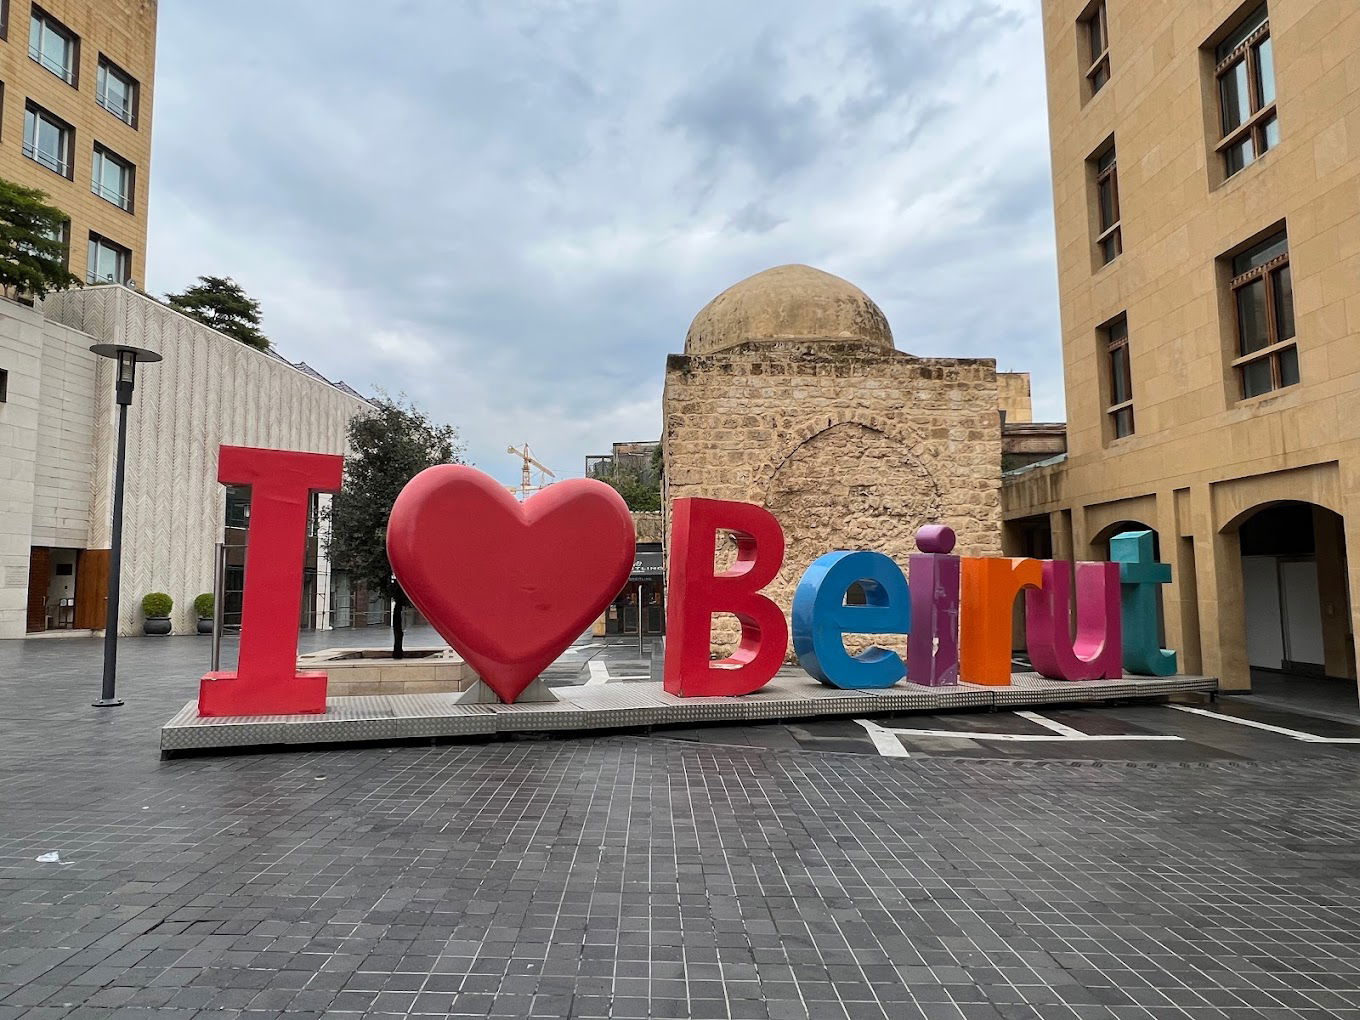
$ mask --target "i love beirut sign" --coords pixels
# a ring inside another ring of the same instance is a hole
[[[955,533],[941,524],[919,530],[906,568],[873,550],[830,550],[807,567],[793,596],[791,638],[798,663],[819,682],[846,689],[884,688],[904,680],[925,686],[1011,684],[1012,605],[1024,592],[1028,653],[1039,674],[1069,681],[1175,673],[1176,653],[1159,647],[1156,618],[1157,586],[1170,581],[1170,566],[1154,562],[1151,532],[1129,532],[1112,540],[1113,561],[1071,564],[1060,560],[952,556]],[[634,559],[635,533],[630,513],[615,489],[589,478],[561,481],[520,503],[490,476],[460,464],[427,468],[408,483],[394,504],[387,531],[388,554],[395,576],[415,607],[505,703],[512,703],[605,609],[627,582]],[[783,566],[785,539],[777,518],[760,506],[737,502],[684,497],[672,503],[664,690],[679,697],[748,695],[766,685],[785,661],[791,635],[784,609],[762,592]],[[296,608],[302,592],[303,548],[310,493],[338,491],[344,464],[340,456],[223,446],[219,458],[219,482],[252,487],[238,669],[203,677],[198,710],[203,717],[314,714],[326,711],[326,675],[297,670]],[[735,615],[742,631],[737,649],[721,660],[710,656],[713,619],[718,613]],[[907,635],[907,658],[878,645],[851,655],[843,641],[850,634]],[[721,572],[715,568],[718,537],[725,532],[736,540],[736,562]],[[855,584],[864,592],[864,604],[847,604],[846,593]],[[1075,637],[1070,606],[1075,585]]]

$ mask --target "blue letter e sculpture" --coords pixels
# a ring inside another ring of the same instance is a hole
[[[835,551],[819,557],[809,567],[798,584],[792,604],[793,646],[801,666],[820,682],[843,689],[887,688],[905,676],[906,670],[900,655],[875,645],[854,656],[844,649],[843,636],[848,633],[869,634],[907,634],[909,630],[909,586],[901,570],[888,556],[872,551]],[[858,581],[865,594],[865,605],[845,605],[846,590]]]

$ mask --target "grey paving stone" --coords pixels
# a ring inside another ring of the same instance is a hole
[[[878,758],[869,740],[850,732],[768,738],[761,726],[666,736],[355,749],[159,761],[156,728],[191,693],[207,646],[191,637],[124,642],[124,709],[98,713],[87,705],[98,685],[98,643],[0,643],[0,1017],[494,1016],[632,1018],[979,1020],[1360,1017],[1360,749],[1307,745],[1162,709],[1117,708],[1061,717],[1074,726],[1181,726],[1195,749],[1156,757],[1050,755]],[[957,723],[944,716],[923,725],[995,726],[996,716]],[[51,849],[63,864],[37,863]]]

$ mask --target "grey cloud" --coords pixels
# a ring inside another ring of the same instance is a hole
[[[504,443],[528,440],[554,468],[569,473],[613,439],[658,435],[661,370],[699,307],[734,280],[774,264],[806,260],[852,279],[885,306],[903,348],[919,353],[1012,354],[1052,373],[1057,347],[1050,211],[1044,145],[1017,147],[1000,167],[975,168],[978,147],[1022,124],[1030,137],[1044,136],[1038,20],[973,3],[908,5],[899,16],[869,5],[658,0],[644,5],[574,0],[447,4],[427,0],[375,9],[346,0],[289,4],[242,0],[229,20],[197,5],[162,5],[148,277],[156,292],[178,289],[199,273],[231,273],[264,302],[265,325],[288,356],[359,387],[405,391],[465,431],[479,464],[513,477]],[[1000,75],[992,85],[938,33],[963,32]],[[934,60],[909,46],[942,47],[958,59]],[[935,42],[912,39],[922,17]],[[405,337],[412,356],[392,356]]]
[[[700,163],[711,171],[726,157],[741,159],[765,179],[776,180],[817,158],[827,133],[817,104],[810,95],[783,96],[779,91],[787,76],[786,59],[777,51],[773,40],[766,36],[745,52],[729,56],[723,65],[698,71],[699,81],[675,97],[664,125],[681,131],[694,143],[701,155]]]

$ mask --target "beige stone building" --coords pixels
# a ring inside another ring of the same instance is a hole
[[[69,218],[65,232],[69,269],[84,282],[144,283],[157,11],[157,0],[43,0],[42,5],[2,0],[0,14],[0,177],[42,190]]]
[[[1066,460],[1007,473],[1003,502],[1008,552],[1047,552],[1078,559],[1104,558],[1111,534],[1133,524],[1153,529],[1175,576],[1163,599],[1166,641],[1180,652],[1182,669],[1217,675],[1228,690],[1314,675],[1354,678],[1357,586],[1346,552],[1360,547],[1360,322],[1360,6],[1350,0],[1185,0],[1172,4],[1110,0],[1043,0],[1069,447]]]
[[[677,498],[693,496],[753,502],[776,514],[788,538],[785,566],[767,592],[788,611],[795,585],[813,558],[836,549],[874,549],[905,563],[919,525],[939,520],[955,528],[964,555],[1000,555],[1001,393],[993,360],[919,357],[897,350],[884,313],[862,291],[841,279],[806,266],[783,266],[760,273],[727,289],[697,314],[686,337],[684,353],[668,358],[663,399],[666,508]],[[1028,379],[1007,381],[1007,420],[1029,419]],[[729,648],[737,630],[733,620],[715,629],[715,652]]]

